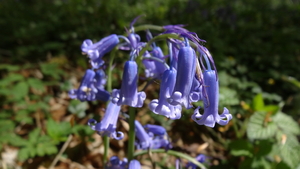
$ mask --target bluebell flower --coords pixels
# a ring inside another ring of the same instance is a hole
[[[95,72],[93,70],[89,69],[87,69],[85,74],[80,85],[78,89],[74,89],[69,91],[69,95],[71,99],[77,99],[81,101],[90,101],[95,99],[95,96],[97,91],[94,87],[93,85],[93,81],[95,76]]]
[[[135,61],[127,61],[125,64],[124,68],[122,81],[122,85],[120,90],[116,89],[113,90],[112,95],[112,102],[117,104],[120,105],[128,105],[132,107],[142,107],[146,96],[145,92],[142,91],[140,92],[137,91],[138,70],[137,65]]]
[[[105,169],[126,169],[126,167],[128,163],[128,162],[127,158],[125,158],[122,160],[120,160],[117,156],[113,156],[109,159],[111,160],[106,164]]]
[[[170,98],[168,98],[168,102],[172,105],[182,105],[186,108],[191,108],[190,99],[190,93],[192,88],[193,80],[190,80],[194,78],[195,74],[196,62],[196,57],[195,52],[188,44],[187,46],[180,48],[178,55],[176,83],[172,94]]]
[[[226,125],[232,119],[232,115],[230,114],[229,113],[228,109],[224,107],[224,111],[220,116],[218,112],[219,94],[219,86],[218,81],[215,70],[205,70],[203,73],[203,95],[202,93],[203,99],[202,97],[204,104],[204,112],[202,116],[199,111],[200,107],[196,108],[192,117],[192,119],[200,125],[205,125],[209,127],[214,127],[216,122],[217,123],[221,125]]]
[[[175,84],[176,78],[176,70],[173,68],[170,69],[165,71],[162,77],[161,82],[160,90],[159,99],[155,99],[151,101],[149,105],[149,109],[156,114],[158,114],[166,116],[167,118],[174,119],[179,119],[181,116],[181,112],[182,108],[181,105],[171,105],[167,100],[167,98],[171,97],[171,93],[173,92]]]
[[[97,80],[100,80],[94,71],[90,69],[88,69],[85,74],[80,85],[78,89],[73,89],[69,91],[69,97],[72,99],[77,99],[81,101],[93,101],[95,100],[108,101],[110,97],[110,94],[102,88],[96,87],[97,85]]]
[[[172,148],[172,146],[170,142],[168,140],[168,136],[165,129],[163,127],[156,125],[151,125],[149,124],[144,126],[144,127],[137,121],[135,121],[135,130],[137,139],[136,144],[137,149],[147,149],[149,148],[154,149],[163,148],[167,149],[167,150]]]
[[[190,94],[190,101],[193,102],[197,102],[201,100],[202,100],[202,85],[199,79],[195,76],[193,79],[193,82]]]
[[[139,41],[141,40],[141,39],[139,35],[134,33],[135,32],[128,32],[127,31],[128,35],[127,37],[122,36],[118,36],[121,38],[125,40],[126,42],[118,46],[119,49],[122,50],[130,50],[130,54],[131,60],[133,60],[138,56],[139,52],[146,44],[147,43]]]
[[[151,147],[152,149],[165,148],[167,150],[172,148],[172,144],[170,143],[168,139],[169,139],[166,131],[164,127],[158,125],[146,124],[148,125],[144,125],[144,129],[147,131],[148,135],[152,138]]]
[[[136,148],[139,149],[146,149],[150,148],[151,144],[151,139],[147,132],[146,131],[140,123],[136,120],[135,121],[135,131],[137,139],[136,143],[134,144],[136,144]]]
[[[121,106],[118,106],[118,105],[111,102],[110,102],[107,107],[105,114],[101,122],[97,123],[97,121],[93,119],[91,119],[88,121],[88,125],[92,128],[90,129],[97,131],[98,133],[99,134],[103,136],[108,136],[113,138],[117,140],[121,140],[124,136],[125,135],[121,132],[116,132],[117,122]]]
[[[103,70],[104,69],[100,69],[96,71],[95,78],[95,86],[97,89],[101,89],[103,90],[107,80],[105,73]]]
[[[202,154],[199,155],[195,158],[197,161],[201,163],[205,162],[206,158],[206,156]],[[186,166],[187,169],[196,169],[197,167],[194,163],[190,162],[188,162]]]
[[[144,129],[149,132],[153,133],[153,135],[159,135],[161,136],[166,134],[166,131],[164,127],[158,125],[146,124],[145,126],[144,124]]]
[[[148,58],[152,57],[151,56],[149,52],[147,50],[143,56],[143,58],[142,62],[144,66],[145,70],[145,76],[148,78],[155,78],[157,75],[156,67],[154,61]]]
[[[116,34],[112,34],[102,39],[98,42],[97,43],[93,43],[90,39],[85,40],[81,46],[81,48],[82,52],[87,54],[90,59],[92,67],[96,69],[98,69],[104,62],[102,59],[102,58],[105,54],[109,52],[119,43],[119,39],[117,35]]]
[[[141,165],[139,161],[135,160],[131,160],[129,164],[129,165],[128,169],[141,169]]]

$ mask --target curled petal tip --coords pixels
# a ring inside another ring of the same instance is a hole
[[[117,140],[120,140],[124,138],[124,133],[119,131],[118,132],[114,132],[112,135],[113,138]]]

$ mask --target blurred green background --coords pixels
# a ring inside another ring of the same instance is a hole
[[[92,132],[85,125],[87,118],[98,116],[93,111],[104,106],[94,103],[83,103],[68,100],[67,93],[81,78],[88,65],[87,59],[81,54],[80,47],[83,40],[90,39],[97,41],[110,34],[124,34],[130,23],[136,16],[143,15],[135,25],[148,24],[160,25],[179,24],[185,24],[187,29],[198,34],[200,38],[208,41],[205,45],[213,55],[218,69],[220,81],[220,107],[227,107],[235,118],[228,127],[211,130],[201,127],[212,138],[218,136],[220,143],[224,149],[219,156],[209,152],[205,152],[219,163],[211,163],[211,168],[275,168],[300,168],[299,122],[300,116],[300,42],[300,0],[234,0],[230,1],[216,0],[145,0],[141,1],[133,0],[25,0],[0,0],[0,110],[0,150],[5,153],[13,146],[16,150],[17,154],[10,164],[2,155],[2,166],[12,167],[17,166],[29,167],[36,166],[49,166],[51,162],[71,133],[85,142],[76,151],[81,151],[91,140]],[[67,153],[65,158],[82,163],[85,154],[76,158]],[[192,123],[187,118],[174,123],[170,130],[175,129],[178,123]],[[162,123],[161,119],[152,116],[154,123]],[[97,168],[103,164],[94,164]],[[248,129],[254,125],[255,130]],[[251,132],[260,133],[253,136]],[[256,128],[254,124],[262,124]],[[260,148],[264,151],[259,154]],[[209,133],[214,132],[215,136]]]

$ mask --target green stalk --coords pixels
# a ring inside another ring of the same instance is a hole
[[[112,72],[111,70],[114,58],[116,53],[116,49],[114,49],[110,54],[110,59],[108,68],[107,77],[107,91],[110,92],[112,91]],[[110,138],[107,136],[103,136],[104,150],[103,164],[106,164],[108,160],[108,154],[110,142],[109,143]]]
[[[135,140],[135,108],[133,107],[129,107],[129,127],[130,125],[129,132],[128,149],[128,156],[127,154],[128,161],[132,160],[134,156],[134,150],[135,144],[134,146]]]
[[[105,165],[107,163],[108,159],[108,152],[110,143],[109,140],[110,138],[107,136],[103,136],[104,150],[103,165]]]
[[[165,149],[154,149],[150,151],[152,152],[150,153],[163,153],[177,157],[183,158],[193,163],[202,169],[206,169],[206,167],[195,159],[195,158],[192,157],[183,153],[171,150],[166,151]],[[148,150],[141,150],[143,151],[136,152],[134,155],[134,157],[145,154],[149,153],[148,152]]]
[[[134,30],[135,32],[144,30],[148,30],[148,29],[160,31],[160,32],[164,30],[162,26],[152,25],[139,25],[141,26],[134,27]]]

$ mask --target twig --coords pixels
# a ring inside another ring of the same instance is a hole
[[[60,157],[66,149],[70,143],[73,137],[73,136],[71,133],[68,137],[67,141],[65,142],[63,146],[59,152],[56,156],[55,158],[51,164],[49,168],[49,169],[53,169],[57,163]]]

